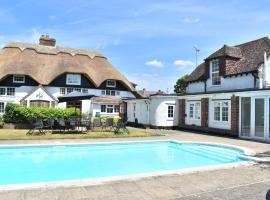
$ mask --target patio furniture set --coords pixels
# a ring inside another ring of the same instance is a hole
[[[102,131],[112,131],[116,134],[117,134],[122,130],[123,133],[125,133],[129,134],[129,130],[126,128],[127,122],[127,120],[120,120],[116,123],[115,124],[113,118],[106,118],[105,120],[101,120],[101,118],[95,118],[92,120],[88,119],[72,118],[65,120],[63,118],[57,119],[49,119],[45,121],[41,120],[43,119],[37,118],[34,123],[31,123],[31,127],[32,126],[26,134],[27,135],[34,135],[38,130],[38,134],[42,135],[46,135],[46,131],[56,131],[59,133],[81,133],[87,131],[93,131],[98,128]]]

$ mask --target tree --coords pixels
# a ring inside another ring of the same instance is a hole
[[[185,94],[186,92],[187,82],[186,82],[189,75],[187,74],[185,75],[180,78],[179,78],[174,86],[174,92],[177,94]]]

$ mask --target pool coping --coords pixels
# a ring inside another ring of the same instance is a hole
[[[0,147],[11,147],[34,146],[44,146],[67,145],[76,145],[99,144],[111,144],[140,143],[163,142],[173,142],[181,144],[185,143],[202,144],[216,145],[226,147],[237,149],[243,151],[243,156],[253,160],[232,163],[213,165],[212,166],[198,167],[190,168],[186,169],[168,170],[157,172],[143,173],[128,175],[108,177],[96,178],[90,178],[75,180],[56,181],[35,183],[20,184],[16,184],[0,185],[0,191],[22,190],[37,189],[46,189],[64,187],[64,188],[69,187],[89,186],[98,185],[104,185],[102,184],[118,181],[131,181],[138,180],[144,178],[167,175],[178,175],[189,174],[199,172],[215,170],[222,169],[230,169],[236,167],[244,166],[253,165],[258,161],[262,161],[262,159],[254,158],[256,152],[248,148],[234,145],[219,143],[208,142],[188,141],[172,140],[169,139],[165,140],[153,140],[131,141],[122,141],[100,142],[84,142],[76,143],[58,142],[42,144],[1,144]]]

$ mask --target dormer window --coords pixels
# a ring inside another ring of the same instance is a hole
[[[212,85],[220,85],[221,83],[219,68],[219,60],[215,60],[211,61],[211,73]]]
[[[69,85],[81,85],[81,75],[79,74],[67,74],[66,79],[66,84]]]
[[[106,82],[106,86],[109,87],[114,87],[115,89],[116,85],[116,81],[114,80],[107,80]]]
[[[23,75],[13,75],[13,83],[25,83],[25,76]]]

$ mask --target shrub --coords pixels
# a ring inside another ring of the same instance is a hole
[[[75,110],[75,108],[69,108],[65,109],[55,108],[35,107],[32,107],[28,108],[18,104],[13,104],[9,103],[6,107],[5,112],[3,116],[4,122],[9,123],[28,123],[38,118],[40,118],[45,121],[49,119],[50,118],[62,118],[67,119],[71,117],[78,117],[80,114],[79,110]]]
[[[0,128],[3,128],[4,124],[3,116],[2,118],[0,115]]]

